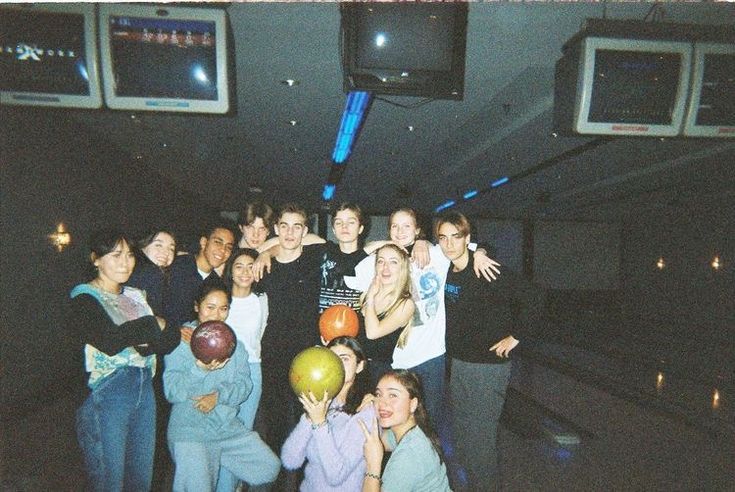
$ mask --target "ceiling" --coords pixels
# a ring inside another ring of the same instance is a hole
[[[375,215],[404,204],[429,212],[448,199],[457,198],[469,189],[484,188],[495,179],[528,171],[528,176],[457,206],[466,213],[505,218],[532,216],[611,221],[634,212],[691,196],[709,196],[714,200],[733,199],[735,139],[629,139],[601,140],[552,136],[553,72],[564,42],[577,32],[586,17],[644,19],[652,3],[472,3],[469,8],[464,99],[460,102],[438,100],[410,109],[375,100],[333,201],[353,200]],[[339,52],[339,6],[335,3],[291,3],[239,3],[226,6],[235,36],[237,114],[223,117],[105,111],[75,111],[72,117],[93,132],[99,132],[138,161],[142,161],[223,210],[236,210],[259,190],[274,203],[295,199],[314,211],[322,205],[321,194],[345,100]],[[732,25],[735,21],[735,3],[666,3],[662,5],[665,21]],[[586,144],[591,148],[559,162],[553,158]],[[418,102],[416,98],[385,97],[404,106]],[[295,78],[300,84],[290,87],[280,81]]]

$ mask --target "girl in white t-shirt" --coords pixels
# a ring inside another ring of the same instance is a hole
[[[258,293],[253,290],[254,280],[252,269],[253,264],[258,255],[257,251],[247,248],[243,248],[234,250],[227,263],[224,271],[223,280],[231,292],[232,300],[226,323],[234,330],[238,340],[246,347],[248,354],[250,374],[253,385],[252,391],[248,397],[240,406],[238,417],[248,429],[253,429],[254,422],[262,392],[261,351],[261,340],[268,321],[268,301],[266,293]],[[235,489],[237,478],[225,469],[221,467],[217,487],[218,491],[231,491]]]

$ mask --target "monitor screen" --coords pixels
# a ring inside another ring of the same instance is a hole
[[[29,6],[0,9],[0,102],[9,104],[96,108],[101,107],[101,101],[96,52],[96,25],[94,5],[58,5]]]
[[[671,88],[677,88],[681,64],[680,54],[600,49],[596,51],[589,118],[590,122],[602,123],[614,121],[624,123],[639,123],[663,125],[671,125],[677,92]]]
[[[648,136],[674,136],[680,133],[683,124],[688,94],[691,63],[691,43],[682,42],[589,37],[582,41],[572,60],[567,65],[574,68],[573,79],[558,81],[568,86],[563,90],[574,91],[574,131],[581,134],[635,135]]]
[[[695,47],[691,102],[684,133],[690,136],[729,137],[735,137],[735,45],[707,43],[697,43]]]
[[[226,113],[229,99],[227,79],[226,23],[224,10],[164,7],[127,6],[101,6],[102,55],[106,102],[113,109],[136,109]]]
[[[461,99],[463,90],[466,37],[467,5],[463,3],[450,4],[446,3],[407,4],[401,3],[366,3],[362,4],[345,4],[342,8],[342,26],[344,49],[343,66],[345,77],[345,90],[366,90],[381,94],[387,94],[456,99]]]

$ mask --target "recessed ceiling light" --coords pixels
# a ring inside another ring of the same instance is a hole
[[[292,87],[300,84],[301,83],[297,80],[293,79],[283,79],[285,80],[281,80],[281,84],[282,84],[288,87]]]

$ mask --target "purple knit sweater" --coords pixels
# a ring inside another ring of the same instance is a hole
[[[284,467],[291,470],[300,468],[306,459],[307,463],[304,472],[304,479],[300,486],[301,492],[321,492],[338,491],[342,492],[361,491],[366,466],[363,452],[364,436],[357,419],[363,420],[369,428],[376,414],[372,404],[355,415],[349,415],[336,409],[333,401],[327,416],[327,424],[313,430],[310,422],[304,414],[282,447],[281,458]]]

